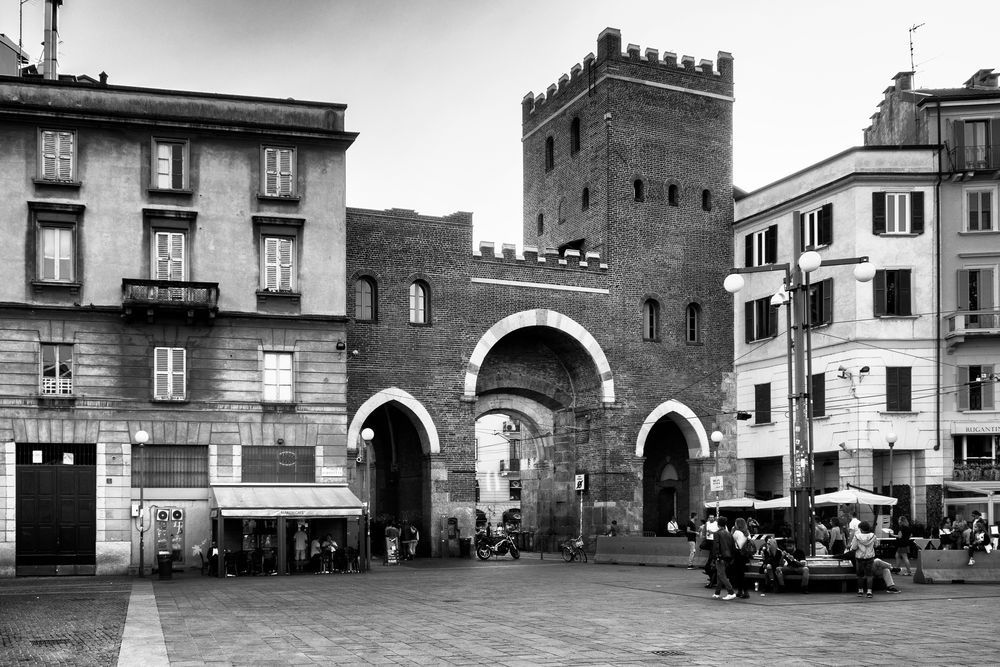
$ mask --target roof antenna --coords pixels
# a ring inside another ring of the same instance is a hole
[[[916,81],[916,74],[914,58],[913,33],[919,28],[925,25],[925,22],[917,25],[912,25],[909,29],[909,38],[910,58],[912,77],[912,89],[917,90]]]

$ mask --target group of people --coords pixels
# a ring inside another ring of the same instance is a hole
[[[316,574],[325,574],[343,570],[344,566],[340,551],[340,546],[329,532],[321,537],[317,534],[310,539],[305,526],[300,524],[293,537],[293,542],[295,557],[295,572],[303,572],[308,569]]]
[[[975,565],[975,552],[984,552],[989,553],[993,547],[987,523],[979,511],[972,511],[971,518],[968,522],[960,515],[953,521],[947,517],[939,529],[941,549],[963,549],[967,550],[969,558],[967,565],[971,566]]]
[[[695,569],[695,559],[700,548],[710,552],[704,568],[709,580],[705,588],[714,588],[713,598],[727,600],[749,597],[746,572],[748,566],[757,551],[753,538],[759,531],[756,521],[736,518],[731,532],[727,517],[710,515],[700,527],[696,513],[692,513],[684,528],[689,545],[688,569]],[[831,518],[828,526],[817,519],[815,525],[816,554],[832,554],[854,561],[859,597],[873,598],[873,580],[876,573],[881,576],[889,593],[900,593],[893,579],[891,565],[876,557],[877,538],[870,523],[859,520],[853,513],[847,527],[841,527],[839,518]],[[787,575],[794,575],[800,580],[800,592],[808,593],[810,572],[803,549],[796,548],[790,553],[780,547],[776,538],[772,535],[767,537],[760,553],[760,574],[763,581],[762,596],[768,591],[779,592],[785,590]],[[908,556],[911,532],[908,517],[900,517],[896,539],[896,558],[902,574],[912,574]]]
[[[419,531],[415,525],[404,520],[400,526],[395,520],[390,520],[385,529],[387,557],[394,555],[400,560],[413,560],[416,555],[416,551],[419,540]]]

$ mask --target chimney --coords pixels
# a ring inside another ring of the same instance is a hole
[[[1000,74],[994,74],[992,69],[980,69],[967,80],[963,85],[967,88],[998,88],[998,78]]]
[[[44,34],[43,75],[46,80],[58,80],[58,59],[57,55],[58,45],[58,8],[64,0],[45,0]]]
[[[897,73],[893,78],[895,83],[894,87],[896,92],[900,92],[912,90],[913,72],[909,71]]]

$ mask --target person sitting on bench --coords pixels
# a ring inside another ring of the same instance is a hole
[[[796,574],[801,576],[801,592],[808,593],[809,569],[805,562],[805,553],[800,549],[796,549],[792,555],[777,547],[776,539],[772,536],[767,539],[762,555],[763,563],[760,570],[765,580],[765,589],[770,582],[774,586],[773,590],[780,592],[785,588],[785,574]]]

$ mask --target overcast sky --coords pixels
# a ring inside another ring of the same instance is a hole
[[[866,1],[839,2],[719,0],[713,2],[552,0],[65,0],[60,17],[60,72],[94,75],[106,70],[113,84],[347,103],[347,129],[361,134],[348,153],[347,201],[350,206],[380,209],[398,207],[436,216],[460,210],[474,212],[475,239],[522,243],[520,101],[527,92],[539,93],[596,48],[596,37],[607,26],[621,29],[622,42],[715,61],[720,49],[734,55],[736,90],[734,146],[735,185],[749,191],[863,141],[861,133],[894,74],[910,68],[909,27],[924,23],[914,34],[917,86],[957,87],[979,68],[1000,68],[1000,2]],[[41,56],[43,0],[27,0],[24,5],[23,43],[33,59]],[[17,43],[19,0],[0,0],[0,30]]]

